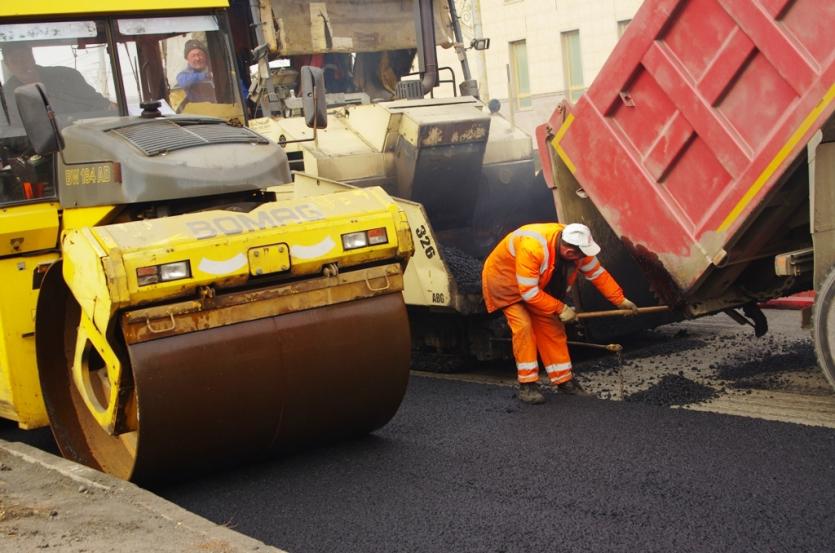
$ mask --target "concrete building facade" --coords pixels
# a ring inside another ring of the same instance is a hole
[[[643,0],[456,0],[465,45],[475,36],[488,37],[491,41],[489,50],[479,52],[474,50],[468,51],[473,77],[478,80],[483,100],[498,99],[502,104],[502,114],[513,120],[517,126],[532,135],[535,127],[545,121],[559,102],[566,98],[575,99],[586,89],[596,76],[625,28],[641,4]],[[457,63],[452,51],[441,54],[440,65],[453,65]]]

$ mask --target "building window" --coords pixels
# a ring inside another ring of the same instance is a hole
[[[617,24],[618,38],[622,37],[628,25],[628,24],[632,21],[628,19],[626,20],[622,20],[617,22]]]
[[[582,94],[585,90],[583,78],[579,31],[575,30],[561,33],[562,52],[566,91],[569,98],[572,102],[576,101]]]
[[[511,91],[515,98],[516,105],[520,109],[532,108],[527,51],[525,40],[510,42],[511,75],[513,90]]]

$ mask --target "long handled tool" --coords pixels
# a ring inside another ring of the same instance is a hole
[[[669,310],[669,306],[661,305],[662,306],[640,307],[635,311],[622,309],[582,312],[577,312],[577,319],[583,320],[584,319],[600,318],[618,316],[630,316],[639,314],[643,314],[665,312]]]
[[[600,311],[582,312],[577,312],[577,320],[618,316],[628,316],[645,313],[651,313],[664,312],[669,310],[669,306],[652,306],[648,307],[638,308],[637,313],[631,310],[625,310],[621,309]],[[622,401],[624,398],[624,390],[622,345],[614,343],[608,344],[597,344],[585,342],[569,341],[568,345],[605,350],[613,353],[617,356],[618,364],[619,396]]]
[[[624,395],[623,362],[623,357],[622,355],[623,345],[615,343],[605,344],[598,344],[586,342],[568,341],[567,344],[571,346],[575,346],[603,350],[613,353],[616,355],[618,363],[618,369],[617,369],[619,384],[619,398],[623,401]]]

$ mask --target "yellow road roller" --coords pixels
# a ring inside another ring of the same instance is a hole
[[[283,149],[247,128],[223,1],[124,1],[118,7],[101,0],[49,2],[50,15],[36,12],[43,3],[5,2],[0,6],[0,280],[0,415],[28,429],[49,424],[64,456],[125,479],[146,480],[180,471],[209,467],[312,441],[366,433],[384,425],[396,413],[408,383],[409,329],[402,293],[403,273],[414,248],[406,215],[380,187],[318,195],[293,194],[288,162]],[[317,85],[322,75],[311,71],[304,76],[316,126]],[[202,74],[202,93],[193,92],[182,73]],[[203,56],[202,67],[188,58]]]

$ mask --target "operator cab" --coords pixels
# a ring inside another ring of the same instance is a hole
[[[42,83],[61,129],[83,119],[141,115],[144,103],[159,101],[162,115],[177,113],[220,118],[239,126],[246,122],[242,100],[243,86],[235,70],[226,16],[219,12],[163,17],[97,17],[0,24],[0,206],[38,201],[47,201],[56,199],[51,156],[40,156],[34,153],[23,129],[13,93],[19,86],[35,82]]]

